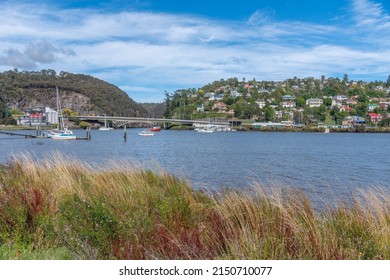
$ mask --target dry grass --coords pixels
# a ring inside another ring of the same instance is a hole
[[[112,163],[109,168],[101,169],[70,160],[57,154],[42,161],[33,160],[31,156],[22,156],[0,168],[0,258],[26,258],[121,259],[390,259],[390,194],[382,190],[371,190],[352,197],[352,204],[340,203],[316,212],[308,198],[302,191],[274,187],[271,191],[255,185],[251,191],[228,190],[212,195],[196,191],[185,181],[159,170],[146,170],[123,163]]]

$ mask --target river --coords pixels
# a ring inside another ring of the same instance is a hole
[[[316,133],[251,132],[231,132],[197,133],[193,131],[176,131],[164,130],[151,137],[138,137],[139,129],[127,129],[127,142],[123,141],[123,130],[105,131],[92,131],[92,139],[88,141],[63,141],[48,139],[29,139],[4,135],[0,135],[0,162],[5,163],[15,155],[27,152],[39,158],[43,158],[57,151],[84,162],[104,166],[109,165],[111,160],[128,162],[150,168],[158,166],[171,173],[189,180],[194,187],[212,190],[223,188],[242,188],[258,183],[267,186],[274,185],[305,189],[306,192],[322,196],[324,194],[339,197],[346,197],[352,192],[373,187],[390,188],[389,176],[390,172],[390,134]],[[75,130],[76,134],[81,137],[85,136],[85,130]],[[20,131],[19,133],[35,134],[35,131]]]

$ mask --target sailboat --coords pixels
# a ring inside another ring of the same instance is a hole
[[[104,127],[100,127],[99,130],[107,131],[112,130],[113,130],[113,128],[108,126],[107,127],[107,122],[106,115],[104,115],[105,119],[104,117]]]
[[[55,140],[74,140],[76,139],[76,135],[70,130],[66,127],[64,123],[64,119],[62,114],[62,110],[59,95],[58,88],[56,85],[57,110],[59,113],[59,118],[58,122],[57,129],[56,129],[49,131],[48,136],[49,137]]]

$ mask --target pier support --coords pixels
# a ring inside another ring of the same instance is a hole
[[[124,141],[125,143],[127,139],[126,126],[126,125],[124,125],[124,134],[123,139],[124,137]]]
[[[88,127],[86,129],[86,138],[89,140],[91,140],[91,129],[92,128]]]

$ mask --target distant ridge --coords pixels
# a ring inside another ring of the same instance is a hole
[[[58,75],[54,70],[28,71],[24,71],[20,72],[16,69],[0,73],[0,98],[8,107],[18,109],[22,111],[39,106],[43,106],[56,108],[56,103],[55,86],[57,85],[60,91],[61,101],[63,108],[69,108],[81,115],[100,115],[105,114],[119,116],[147,116],[147,110],[133,100],[123,91],[116,86],[91,76],[82,74],[75,74],[67,72],[62,72]]]

